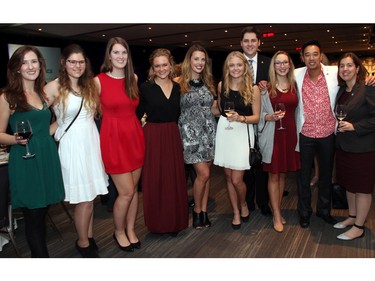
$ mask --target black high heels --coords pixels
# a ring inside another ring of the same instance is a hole
[[[99,251],[99,249],[96,243],[96,242],[93,237],[89,238],[91,237],[88,238],[89,242],[89,246],[94,250],[97,252]]]
[[[202,218],[202,224],[206,227],[210,227],[212,225],[210,221],[209,220],[207,212],[203,212],[203,211],[201,212]]]
[[[193,222],[193,227],[196,229],[200,229],[204,226],[203,223],[203,212],[197,213],[193,210],[192,212]]]
[[[83,258],[99,258],[98,254],[97,253],[90,245],[87,247],[80,247],[78,244],[78,240],[76,240],[75,246],[78,252],[80,253]]]
[[[123,246],[119,244],[121,243],[119,243],[115,234],[114,232],[113,234],[113,238],[117,244],[119,248],[123,251],[129,252],[133,252],[134,250],[133,246],[132,245],[132,244],[127,245],[129,246]]]
[[[232,229],[235,230],[239,230],[241,227],[241,223],[239,224],[233,224],[232,222]]]

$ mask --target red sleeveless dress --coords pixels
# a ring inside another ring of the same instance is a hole
[[[139,103],[139,99],[131,99],[126,95],[124,87],[125,79],[116,79],[111,77],[104,73],[101,73],[97,76],[101,85],[100,99],[103,113],[100,134],[100,144],[103,161],[107,174],[118,174],[130,172],[143,166],[144,162],[145,146],[143,131],[140,122],[137,117],[135,112]]]

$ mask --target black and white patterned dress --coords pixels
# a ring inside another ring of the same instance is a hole
[[[197,83],[193,86],[192,86],[188,93],[182,93],[180,101],[181,112],[178,123],[183,145],[184,160],[186,164],[190,164],[214,160],[216,127],[216,121],[214,116],[210,110],[214,100],[214,96],[203,83]]]

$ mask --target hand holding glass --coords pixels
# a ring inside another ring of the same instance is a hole
[[[341,121],[345,118],[347,114],[346,110],[346,106],[342,104],[337,104],[335,109],[335,113],[338,120]]]
[[[20,121],[17,121],[16,124],[16,135],[22,137],[22,139],[27,140],[28,140],[31,138],[32,134],[32,129],[29,120],[24,120]],[[25,159],[31,158],[35,156],[35,154],[31,154],[29,151],[28,143],[26,143],[26,154],[22,156]]]
[[[285,105],[284,103],[277,103],[275,106],[275,114],[277,114],[280,119],[280,127],[276,129],[278,130],[282,130],[285,129],[282,125],[282,119],[285,115],[286,112]]]
[[[233,115],[235,111],[234,106],[234,102],[225,102],[224,109],[224,113],[225,113],[227,117],[229,117]],[[231,126],[229,120],[228,122],[228,126],[224,128],[227,130],[231,130],[234,128],[232,127]]]

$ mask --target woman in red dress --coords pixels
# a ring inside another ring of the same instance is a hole
[[[282,232],[284,227],[285,221],[281,214],[281,203],[286,182],[286,173],[289,171],[297,171],[300,167],[299,153],[295,151],[297,141],[296,124],[294,116],[298,102],[298,98],[296,94],[296,86],[294,76],[294,66],[289,54],[283,51],[279,51],[272,58],[269,72],[270,80],[268,87],[268,92],[262,93],[262,105],[261,120],[258,126],[260,148],[263,156],[263,170],[269,173],[268,188],[271,206],[273,211],[273,227],[276,232]],[[275,105],[284,103],[285,110],[280,111]]]
[[[95,79],[99,90],[103,116],[101,127],[100,136],[102,157],[106,172],[110,175],[115,185],[118,192],[118,196],[114,204],[113,212],[115,229],[113,237],[121,250],[126,251],[132,251],[136,248],[140,248],[140,242],[135,232],[135,222],[137,214],[138,204],[138,197],[137,188],[144,160],[145,148],[143,131],[135,112],[139,102],[139,96],[137,84],[137,77],[134,71],[129,46],[123,38],[115,37],[109,40],[106,48],[105,59],[101,68],[101,72]]]

